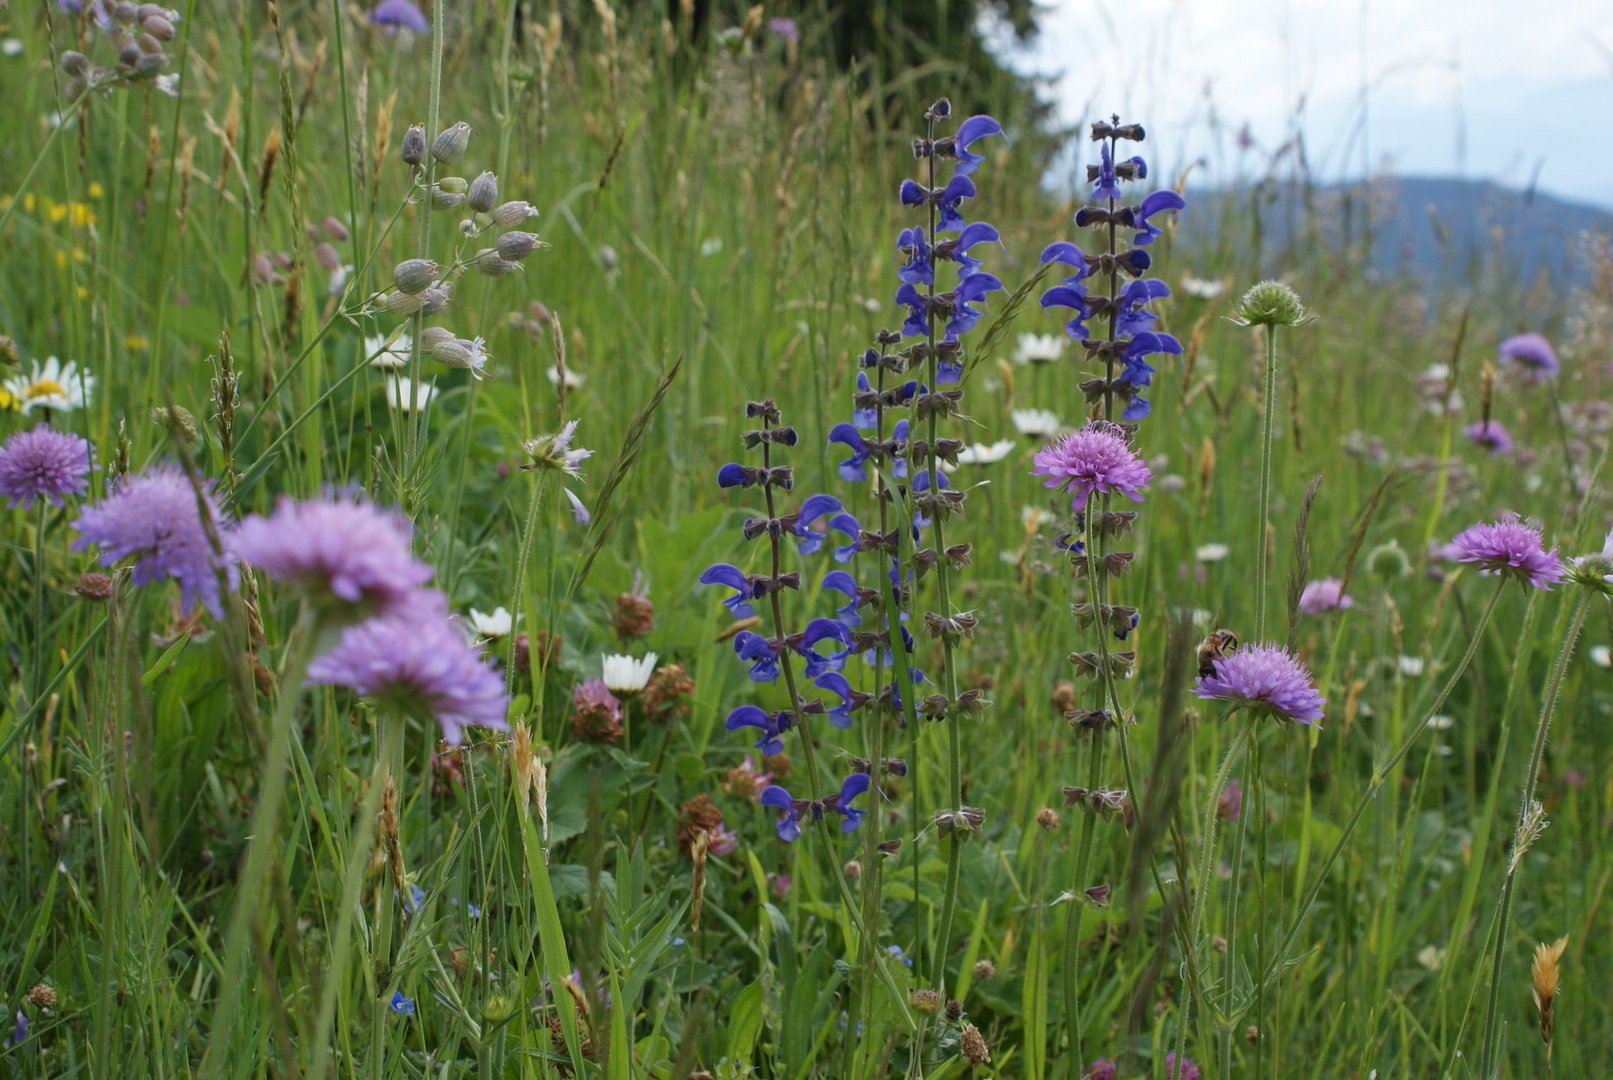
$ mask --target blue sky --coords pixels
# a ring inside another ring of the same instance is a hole
[[[1268,154],[1302,131],[1312,171],[1322,181],[1359,177],[1366,168],[1421,175],[1465,175],[1523,188],[1537,172],[1540,191],[1613,209],[1613,0],[1549,0],[1528,4],[1498,0],[1338,0],[1046,0],[1040,39],[1010,59],[1017,68],[1054,78],[1049,89],[1068,123],[1115,110],[1148,126],[1150,164],[1172,174],[1199,160],[1193,183],[1221,183],[1265,170]],[[1254,147],[1240,152],[1237,135],[1246,126]]]

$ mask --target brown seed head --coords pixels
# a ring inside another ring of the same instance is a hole
[[[986,1064],[990,1062],[989,1050],[983,1038],[977,1028],[972,1024],[965,1024],[960,1035],[960,1049],[966,1061],[972,1065]]]
[[[1533,996],[1539,1011],[1540,1028],[1543,1041],[1549,1044],[1552,1038],[1554,1021],[1554,1000],[1558,993],[1560,984],[1560,961],[1569,939],[1566,934],[1551,944],[1539,943],[1535,950],[1531,968]]]

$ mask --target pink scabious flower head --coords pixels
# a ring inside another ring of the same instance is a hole
[[[1513,439],[1506,430],[1498,421],[1492,419],[1465,426],[1462,433],[1475,444],[1486,449],[1493,456],[1499,456],[1511,452],[1514,446]]]
[[[1241,782],[1235,777],[1228,781],[1219,798],[1217,808],[1217,821],[1224,823],[1235,821],[1239,818],[1241,812],[1242,798]]]
[[[346,625],[374,616],[399,612],[409,604],[416,589],[432,578],[432,569],[414,558],[410,546],[410,524],[401,515],[378,507],[361,497],[329,493],[320,498],[298,501],[282,496],[272,516],[246,516],[233,536],[233,551],[244,563],[261,568],[273,578],[299,589],[327,624]]]
[[[462,629],[448,615],[447,597],[435,590],[418,590],[393,613],[364,621],[343,631],[338,645],[309,664],[308,681],[313,684],[344,686],[373,699],[378,708],[440,723],[445,741],[453,745],[460,744],[462,727],[475,725],[507,731],[506,714],[509,700],[501,677],[468,641]]]
[[[57,431],[46,424],[39,424],[31,430],[15,433],[0,449],[0,494],[8,497],[8,507],[31,509],[36,497],[42,497],[53,506],[63,507],[65,494],[87,495],[92,452],[89,442],[75,434]]]
[[[1451,543],[1458,549],[1457,560],[1478,565],[1482,573],[1501,575],[1550,592],[1550,585],[1563,580],[1564,569],[1555,547],[1548,552],[1543,547],[1542,526],[1522,520],[1516,512],[1510,512],[1494,523],[1479,523],[1458,534]]]
[[[1115,1062],[1109,1059],[1099,1058],[1094,1061],[1083,1076],[1082,1080],[1114,1080],[1117,1067]]]
[[[121,482],[118,488],[94,506],[87,506],[72,527],[82,535],[71,544],[72,550],[81,551],[93,544],[100,548],[102,565],[110,566],[126,556],[137,556],[130,580],[137,586],[172,578],[181,586],[181,606],[190,611],[198,600],[215,618],[222,617],[217,569],[223,564],[231,589],[239,576],[232,560],[221,561],[215,552],[199,508],[196,490],[176,464],[159,464]],[[220,514],[210,482],[203,485],[201,501],[215,529],[219,531]]]
[[[430,33],[430,25],[420,9],[412,0],[382,0],[370,12],[371,21],[394,32],[398,28],[405,28],[418,33]]]
[[[1299,602],[1299,608],[1304,614],[1317,615],[1327,611],[1347,609],[1353,607],[1355,602],[1352,597],[1342,592],[1343,584],[1339,579],[1329,577],[1308,582],[1302,592]]]
[[[1199,1067],[1184,1055],[1182,1059],[1180,1071],[1176,1067],[1176,1056],[1174,1052],[1168,1052],[1166,1059],[1166,1074],[1167,1080],[1200,1080],[1201,1072]]]
[[[1283,647],[1274,643],[1265,642],[1246,645],[1213,662],[1213,674],[1197,678],[1193,691],[1200,699],[1224,701],[1269,715],[1285,722],[1298,722],[1320,729],[1325,701],[1315,689],[1309,669]]]
[[[1032,475],[1045,476],[1044,487],[1062,488],[1073,494],[1072,507],[1080,507],[1091,494],[1120,493],[1133,501],[1142,502],[1142,490],[1153,478],[1146,461],[1131,448],[1121,427],[1105,421],[1089,421],[1083,428],[1052,441],[1034,455]]]
[[[1554,350],[1545,337],[1537,333],[1525,333],[1503,340],[1499,346],[1499,358],[1503,366],[1516,362],[1535,380],[1550,378],[1558,373],[1560,364]]]

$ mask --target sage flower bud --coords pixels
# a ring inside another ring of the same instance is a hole
[[[421,341],[422,349],[428,352],[434,352],[435,346],[444,341],[452,341],[456,336],[453,331],[445,327],[437,326],[423,328],[421,335]]]
[[[334,246],[327,242],[321,242],[314,247],[314,255],[316,262],[328,273],[335,273],[341,268],[341,258]]]
[[[512,231],[500,235],[496,241],[498,256],[509,261],[520,261],[532,252],[539,242],[539,238],[536,234]]]
[[[471,210],[477,213],[486,213],[492,210],[497,202],[498,184],[495,174],[490,171],[484,171],[475,178],[470,185],[467,197],[467,204]]]
[[[454,176],[450,176],[439,179],[436,186],[442,191],[452,194],[464,195],[467,191],[469,186],[467,181],[462,177]]]
[[[386,299],[386,308],[390,314],[397,316],[410,315],[422,309],[423,301],[421,295],[397,292],[388,295]]]
[[[540,212],[526,201],[511,201],[498,206],[492,213],[492,218],[495,225],[502,229],[508,229],[520,224],[530,217],[537,216]]]
[[[433,187],[431,194],[431,205],[433,210],[442,211],[450,211],[455,209],[464,202],[464,195],[443,190],[439,187]]]
[[[400,291],[407,294],[417,294],[431,286],[439,267],[432,259],[407,259],[395,266],[393,274],[393,284]]]
[[[342,222],[334,216],[327,216],[322,223],[325,233],[334,240],[340,242],[347,242],[350,238],[350,233]]]
[[[60,60],[61,68],[70,75],[84,75],[89,67],[89,60],[83,53],[70,50],[62,53]]]
[[[173,40],[176,32],[172,22],[160,15],[153,15],[145,18],[141,21],[141,28],[160,41],[168,42]]]
[[[486,276],[497,277],[519,271],[521,267],[518,263],[506,260],[499,253],[498,249],[488,247],[477,254],[475,261],[475,265],[478,272]]]
[[[419,125],[413,125],[407,130],[401,142],[400,151],[402,160],[407,164],[413,166],[420,166],[423,162],[426,148],[423,128]]]
[[[463,156],[467,148],[471,132],[470,124],[460,121],[439,133],[431,146],[431,155],[441,164],[453,164]]]
[[[449,287],[445,284],[441,286],[429,288],[419,295],[423,303],[420,309],[423,316],[430,317],[440,313],[447,305],[451,297]]]

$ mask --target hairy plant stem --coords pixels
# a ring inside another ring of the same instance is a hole
[[[1523,839],[1524,822],[1530,814],[1551,719],[1564,674],[1570,661],[1594,592],[1583,588],[1582,594],[1560,648],[1541,710],[1519,807],[1517,839]],[[1515,842],[1515,851],[1505,876],[1499,909],[1478,1076],[1484,1080],[1498,1073],[1498,1008],[1511,905],[1517,870],[1522,861]]]
[[[222,993],[202,1073],[209,1080],[222,1076],[225,1059],[230,1053],[235,1014],[239,1004],[241,984],[238,974],[249,946],[249,937],[268,871],[269,860],[278,843],[278,823],[284,795],[292,721],[320,629],[311,604],[303,602],[290,635],[262,767],[258,806],[252,822],[252,841],[237,885],[235,908],[226,937]]]
[[[505,667],[506,689],[507,693],[513,684],[517,643],[517,631],[520,625],[526,577],[536,525],[537,514],[547,482],[549,470],[540,470],[531,493],[517,561],[517,566],[511,602],[512,622]],[[529,637],[528,648],[529,670],[534,674],[534,693],[541,707],[541,681],[543,674],[539,668],[537,656],[548,657],[548,645]]]
[[[1267,534],[1270,509],[1271,468],[1275,402],[1277,394],[1276,373],[1277,366],[1276,327],[1268,324],[1265,328],[1265,361],[1263,395],[1263,422],[1261,448],[1260,489],[1257,528],[1255,592],[1255,627],[1252,641],[1259,642],[1265,640],[1268,583],[1267,548]]]
[[[398,906],[404,899],[395,884],[404,882],[403,868],[399,864],[382,873],[376,883],[376,914],[372,937],[372,961],[377,975],[372,1010],[372,1042],[370,1068],[372,1080],[384,1080],[387,1035],[387,1013],[390,1007],[390,993],[398,982],[392,959],[392,945]],[[402,762],[404,737],[404,717],[390,710],[376,714],[378,750],[374,783],[379,785],[383,793],[390,784],[397,793],[398,815],[402,814],[403,794],[400,782],[404,777]],[[392,850],[388,852],[389,859],[401,857],[402,844],[390,837]]]
[[[1316,878],[1295,912],[1294,918],[1275,951],[1261,978],[1261,985],[1271,985],[1284,969],[1312,907],[1365,811],[1372,802],[1384,781],[1405,756],[1443,705],[1476,654],[1485,628],[1507,584],[1502,578],[1474,627],[1467,649],[1435,699],[1390,758],[1375,767],[1372,780],[1362,795],[1317,874]]]
[[[409,395],[411,408],[399,477],[400,501],[406,514],[412,517],[419,509],[412,478],[419,469],[421,446],[426,434],[425,426],[428,409],[414,406],[419,405],[422,350],[423,313],[416,310],[410,321],[412,340]],[[427,134],[428,147],[432,145],[439,131],[444,39],[444,3],[432,4],[432,34]],[[439,163],[428,150],[424,180],[421,222],[417,245],[417,257],[424,259],[429,255],[432,212],[432,187]],[[400,393],[399,406],[404,404]]]

